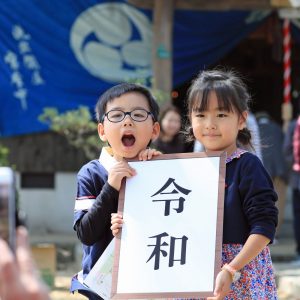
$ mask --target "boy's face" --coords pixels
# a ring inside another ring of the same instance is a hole
[[[99,136],[102,141],[108,141],[115,155],[126,158],[135,158],[139,152],[147,147],[148,143],[159,135],[160,128],[158,122],[153,122],[152,116],[148,114],[148,118],[144,121],[140,122],[135,121],[127,114],[122,121],[115,123],[108,120],[107,116],[105,116],[104,121],[98,124],[98,130]],[[106,109],[106,113],[112,110],[120,110],[124,112],[130,112],[136,109],[143,109],[149,112],[150,108],[146,97],[140,93],[130,92],[112,100],[111,102],[107,103]]]

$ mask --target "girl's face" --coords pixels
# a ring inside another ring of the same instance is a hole
[[[163,133],[169,136],[174,136],[180,131],[181,125],[181,116],[176,112],[171,110],[166,113],[161,122],[161,125]]]
[[[206,111],[201,112],[197,111],[193,111],[191,115],[191,122],[193,130],[193,133],[196,139],[203,144],[207,152],[214,151],[226,151],[228,156],[232,154],[237,148],[236,144],[238,131],[246,127],[247,112],[245,110],[241,117],[236,111],[232,112],[226,111],[218,105],[218,100],[215,92],[211,91],[209,96],[208,107]]]

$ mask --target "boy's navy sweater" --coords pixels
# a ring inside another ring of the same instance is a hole
[[[108,173],[98,160],[93,160],[82,167],[78,173],[77,178],[77,197],[76,202],[93,200],[93,205],[87,209],[75,209],[74,214],[74,230],[76,230],[78,238],[83,243],[83,258],[82,262],[83,274],[83,278],[85,278],[104,251],[112,239],[113,237],[110,227],[111,225],[111,213],[117,212],[118,200],[119,192],[109,185],[107,181],[108,177]],[[72,281],[71,291],[80,290],[88,290],[74,277]]]

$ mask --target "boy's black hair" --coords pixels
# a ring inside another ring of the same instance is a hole
[[[108,103],[121,96],[128,93],[137,93],[141,94],[145,96],[148,102],[154,121],[157,121],[159,113],[159,107],[155,99],[151,93],[146,87],[139,84],[129,83],[122,83],[112,87],[103,93],[98,100],[95,108],[96,116],[98,123],[102,123],[104,115],[106,111],[107,102]]]

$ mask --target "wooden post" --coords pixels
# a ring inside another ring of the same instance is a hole
[[[173,0],[155,0],[154,5],[154,20],[153,31],[154,35],[153,40],[153,48],[152,52],[153,62],[153,88],[161,90],[171,97],[172,85],[172,77],[173,73],[172,66],[172,54],[173,32],[173,12],[174,6]]]
[[[288,0],[271,0],[270,3],[271,1],[271,6],[274,7],[291,7],[291,2]]]

